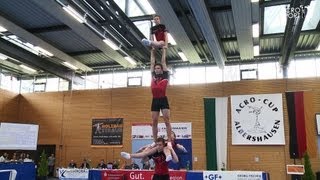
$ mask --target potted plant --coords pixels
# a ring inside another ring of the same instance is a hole
[[[48,167],[48,161],[45,151],[43,151],[40,157],[40,161],[37,169],[38,175],[38,179],[41,180],[46,180],[47,178],[48,172],[49,174]]]
[[[315,180],[316,178],[312,170],[309,156],[307,152],[304,155],[304,162],[305,172],[303,176],[303,180]]]

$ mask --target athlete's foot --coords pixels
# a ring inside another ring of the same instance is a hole
[[[122,157],[126,159],[130,159],[131,158],[130,154],[125,152],[122,152],[120,153]]]
[[[166,162],[168,162],[172,160],[172,155],[167,155],[166,158]]]
[[[151,44],[151,41],[145,38],[143,39],[141,40],[143,41],[141,41],[143,45],[148,46],[152,45]]]
[[[154,142],[148,146],[150,147],[148,148],[152,148],[156,146],[156,143]]]

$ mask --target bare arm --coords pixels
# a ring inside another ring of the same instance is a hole
[[[187,151],[185,147],[180,144],[177,144],[176,146],[177,148],[185,153],[187,153]]]
[[[165,40],[165,44],[163,48],[166,49],[168,48],[168,32],[164,32]]]
[[[174,163],[178,163],[179,161],[178,157],[173,149],[174,148],[169,148],[170,151],[172,156],[172,160]]]
[[[168,71],[166,63],[166,53],[167,49],[165,48],[163,48],[162,51],[161,63],[163,68],[163,71]]]
[[[133,158],[143,158],[153,154],[157,151],[157,147],[154,147],[154,148],[146,150],[142,152],[138,153],[134,153],[130,155],[132,159]]]
[[[155,49],[151,49],[150,64],[150,68],[151,72],[154,72],[155,58]]]

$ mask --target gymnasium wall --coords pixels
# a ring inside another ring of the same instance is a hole
[[[19,108],[19,120],[26,123],[40,123],[39,144],[57,144],[57,150],[56,154],[59,166],[66,166],[71,159],[75,160],[79,166],[84,157],[91,159],[93,166],[97,165],[100,159],[105,159],[105,161],[111,161],[121,159],[119,155],[120,151],[131,151],[131,124],[138,122],[151,122],[150,112],[151,93],[149,87],[141,87],[137,88],[127,88],[96,90],[88,90],[64,92],[22,94],[20,99]],[[203,97],[217,97],[244,94],[273,93],[279,93],[287,91],[307,90],[313,103],[307,106],[316,112],[320,112],[320,79],[292,79],[290,80],[279,80],[247,81],[178,86],[170,86],[167,90],[171,108],[171,122],[192,122],[193,148],[193,157],[197,157],[197,162],[193,162],[194,169],[201,170],[206,168],[205,145],[204,118]],[[289,156],[288,119],[285,99],[283,99],[285,127],[286,146],[231,146],[231,129],[230,127],[231,117],[229,109],[228,134],[228,170],[260,170],[269,172],[272,180],[280,180],[289,179],[285,172],[285,165],[293,163]],[[120,117],[124,118],[124,144],[123,148],[91,148],[91,117]],[[313,166],[314,170],[320,171],[320,162],[319,152],[317,152],[317,138],[314,126],[315,125],[314,112],[307,121],[310,133],[314,135],[307,142],[314,145],[309,150],[311,153]],[[259,158],[259,162],[254,161],[255,156]]]
[[[6,90],[0,89],[0,122],[18,122],[19,107],[19,103],[20,95],[16,93],[11,92]]]

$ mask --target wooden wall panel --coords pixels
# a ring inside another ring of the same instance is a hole
[[[120,151],[131,151],[131,124],[138,122],[151,122],[150,108],[151,100],[151,93],[149,87],[142,87],[138,88],[125,88],[98,90],[92,90],[50,93],[23,94],[20,101],[20,121],[37,122],[42,126],[39,142],[47,144],[55,143],[61,147],[57,146],[59,151],[58,158],[61,166],[65,166],[71,159],[75,160],[79,165],[84,157],[91,159],[94,166],[102,159],[109,161],[121,159],[119,155]],[[203,97],[218,97],[243,94],[282,93],[286,91],[307,90],[313,92],[313,107],[315,112],[320,112],[320,81],[315,78],[313,79],[296,79],[253,81],[227,82],[221,83],[192,85],[170,86],[167,90],[171,109],[171,122],[192,122],[193,150],[193,158],[197,157],[198,161],[193,163],[195,169],[200,170],[206,167],[205,145],[204,118]],[[285,172],[285,165],[293,163],[293,160],[289,158],[289,152],[288,143],[289,135],[287,111],[285,101],[285,96],[283,96],[284,115],[286,146],[231,146],[231,129],[230,124],[231,120],[230,109],[228,113],[228,169],[233,170],[263,170],[269,172],[272,179],[289,179]],[[91,148],[91,119],[94,117],[120,117],[124,118],[124,146],[119,148]],[[319,170],[320,166],[319,155],[319,151],[317,157],[311,158],[314,170]],[[254,160],[258,158],[258,163]],[[230,99],[228,106],[230,107]],[[160,118],[159,122],[163,122]]]
[[[20,96],[21,95],[1,89],[0,90],[0,122],[19,122],[18,113],[19,115],[19,102]]]

